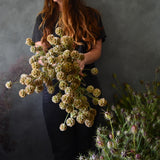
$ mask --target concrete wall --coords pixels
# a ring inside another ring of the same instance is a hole
[[[122,82],[127,82],[138,89],[139,85],[138,80],[142,79],[147,80],[152,80],[154,75],[154,69],[159,65],[160,59],[160,32],[159,28],[160,24],[160,1],[154,0],[87,0],[87,4],[97,9],[101,12],[104,26],[108,37],[106,41],[103,45],[103,50],[101,59],[96,62],[100,70],[99,77],[105,97],[111,102],[114,91],[111,87],[111,83],[113,82],[112,73],[116,73],[118,75],[118,79]],[[17,141],[17,145],[15,147],[15,151],[8,154],[8,158],[12,160],[22,159],[23,160],[53,160],[51,149],[44,122],[41,105],[41,95],[32,95],[23,100],[18,97],[17,92],[12,95],[12,109],[10,113],[10,136]],[[0,0],[0,66],[1,72],[6,72],[6,74],[10,74],[9,69],[13,64],[17,63],[18,58],[22,55],[30,57],[29,49],[25,44],[25,40],[27,37],[31,37],[35,21],[36,15],[43,7],[43,0]],[[21,86],[14,89],[18,91],[22,87]]]

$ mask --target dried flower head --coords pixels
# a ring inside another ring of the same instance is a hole
[[[55,96],[52,96],[52,102],[55,103],[59,103],[60,100],[58,96],[57,95],[53,95]]]
[[[61,82],[60,80],[59,87],[61,90],[65,90],[66,89],[68,85],[67,82],[62,80]]]
[[[93,108],[90,108],[90,113],[94,115],[95,117],[97,114],[97,110]]]
[[[112,141],[108,141],[107,144],[108,149],[114,148],[114,143]]]
[[[47,90],[49,94],[53,94],[55,90],[55,87],[53,86],[47,86]]]
[[[97,136],[96,139],[96,145],[98,148],[102,148],[105,147],[105,143],[104,139],[100,136]]]
[[[37,93],[43,92],[42,91],[44,88],[42,85],[40,86],[36,86],[35,91]]]
[[[36,47],[35,46],[31,46],[30,48],[30,52],[35,53],[36,53]]]
[[[111,120],[113,116],[112,115],[112,114],[106,111],[104,114],[105,119],[110,120]]]
[[[26,79],[28,75],[26,74],[22,74],[20,77],[20,78],[19,82],[23,85],[25,85],[25,79]]]
[[[63,36],[64,34],[63,29],[61,27],[57,27],[55,30],[55,33],[59,36]]]
[[[55,45],[53,44],[54,42],[54,35],[53,34],[49,34],[47,37],[47,40],[51,45]]]
[[[26,95],[26,93],[24,89],[21,89],[19,92],[19,96],[22,98],[24,98]]]
[[[39,69],[40,68],[40,64],[38,62],[34,62],[31,64],[33,70],[34,69]]]
[[[92,102],[94,105],[98,105],[98,99],[97,98],[93,98],[92,101]]]
[[[73,110],[73,106],[71,105],[67,105],[65,110],[67,113],[71,113]]]
[[[98,102],[99,106],[103,107],[107,105],[107,100],[104,98],[102,98],[98,100]]]
[[[75,125],[75,121],[74,118],[68,118],[66,122],[67,126],[71,127]]]
[[[80,109],[82,105],[82,100],[79,98],[75,98],[73,102],[73,104],[75,108]]]
[[[59,56],[61,53],[62,51],[63,53],[63,47],[61,45],[57,45],[53,48],[53,52],[56,52]]]
[[[64,62],[62,65],[63,71],[67,73],[70,73],[73,69],[73,64],[70,62]]]
[[[61,110],[65,110],[67,106],[67,105],[62,102],[59,103],[59,107]]]
[[[67,127],[65,123],[61,123],[59,128],[61,132],[62,131],[64,131],[68,128]]]
[[[61,37],[61,44],[67,49],[72,49],[74,41],[72,37],[68,36],[65,36]]]
[[[5,87],[9,89],[12,87],[12,81],[8,81],[5,83]]]
[[[69,58],[71,54],[71,51],[70,50],[66,50],[63,52],[63,56],[66,58]]]
[[[101,90],[97,88],[93,90],[93,94],[95,97],[99,97],[101,94]]]
[[[80,56],[78,51],[77,50],[73,50],[71,53],[71,56],[73,60],[75,60],[79,59],[79,55]]]
[[[91,120],[86,119],[85,121],[85,125],[88,127],[92,127],[94,123],[94,122],[95,121]]]
[[[68,95],[69,94],[65,94],[61,97],[61,101],[65,104],[71,104],[73,102],[73,98]]]
[[[32,41],[32,39],[31,38],[27,38],[25,44],[29,45],[27,46],[32,46],[36,44]]]
[[[66,79],[66,74],[64,72],[60,71],[58,72],[57,72],[56,76],[57,80],[61,81]]]
[[[85,114],[79,113],[76,118],[76,121],[81,124],[83,124],[84,123],[86,119],[84,115]]]
[[[131,129],[131,133],[136,134],[137,132],[137,126],[133,125],[132,125]]]
[[[53,45],[60,45],[60,38],[58,37],[54,37],[54,38],[52,42]]]
[[[33,93],[35,89],[35,86],[31,85],[27,85],[25,88],[25,92],[29,95]]]
[[[40,75],[41,71],[38,69],[34,69],[31,71],[31,75],[35,78],[38,78]]]
[[[95,88],[91,85],[90,85],[86,88],[87,92],[92,93],[93,93],[94,89]]]
[[[98,69],[95,67],[91,69],[91,72],[93,75],[97,75],[98,73]]]
[[[78,111],[77,110],[73,110],[70,114],[70,115],[72,118],[76,118],[78,114]]]

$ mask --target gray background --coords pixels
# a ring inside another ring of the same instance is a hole
[[[118,75],[118,79],[122,82],[128,82],[134,87],[139,89],[139,79],[148,80],[152,80],[154,77],[154,69],[159,65],[160,57],[160,1],[156,0],[87,0],[87,3],[101,12],[104,27],[108,37],[105,43],[103,43],[103,50],[101,58],[96,62],[100,71],[99,76],[104,95],[112,103],[112,95],[114,91],[111,86],[112,81],[113,83],[112,74],[115,73]],[[17,145],[15,147],[15,151],[8,154],[8,158],[12,160],[52,160],[51,146],[47,134],[44,122],[41,105],[41,96],[35,94],[24,99],[20,99],[15,91],[12,95],[12,108],[10,112],[10,136],[17,141]],[[10,75],[9,68],[16,63],[20,55],[31,56],[29,49],[25,44],[25,40],[27,37],[31,37],[37,13],[43,8],[43,0],[0,0],[0,72],[5,72]],[[14,89],[18,91],[16,87]]]

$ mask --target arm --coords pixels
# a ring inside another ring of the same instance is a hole
[[[84,58],[85,64],[85,65],[88,64],[90,64],[94,62],[100,58],[102,49],[102,39],[99,40],[98,39],[95,45],[92,49],[92,50],[84,54],[85,56],[85,60]]]
[[[88,52],[84,54],[84,58],[85,56],[84,60],[79,62],[81,70],[83,70],[86,64],[90,64],[94,62],[100,58],[102,49],[102,39],[101,39],[97,40],[97,41],[95,45],[92,49],[93,50],[91,50]]]

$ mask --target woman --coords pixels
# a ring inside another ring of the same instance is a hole
[[[91,75],[87,69],[94,67],[94,63],[101,55],[102,42],[104,41],[106,36],[103,27],[99,13],[95,9],[88,7],[82,3],[82,0],[45,0],[43,9],[37,17],[32,37],[33,41],[36,42],[36,45],[41,45],[45,49],[51,47],[47,40],[47,35],[53,33],[56,37],[55,30],[55,26],[60,26],[64,29],[65,34],[73,37],[76,43],[76,48],[80,53],[84,53],[84,60],[79,63],[81,71],[85,72],[88,76],[84,78],[87,85],[92,85],[96,87],[100,88],[98,82],[97,77]],[[52,149],[54,154],[55,160],[74,160],[80,154],[78,153],[85,154],[89,149],[94,148],[94,141],[93,136],[95,135],[96,123],[90,129],[85,126],[77,123],[74,127],[70,128],[63,132],[59,131],[59,126],[64,120],[66,116],[66,112],[59,109],[58,104],[54,104],[51,100],[52,95],[48,94],[46,88],[45,88],[43,92],[43,111],[47,129],[50,140],[52,145]],[[58,92],[58,88],[57,88],[55,92]],[[56,80],[52,82],[55,83]]]

